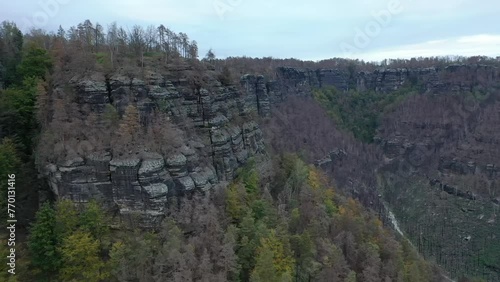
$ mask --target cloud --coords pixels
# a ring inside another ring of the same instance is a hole
[[[196,0],[187,1],[165,0],[151,0],[147,1],[127,0],[121,0],[119,4],[113,7],[114,13],[120,15],[124,15],[129,20],[138,20],[142,22],[153,22],[160,23],[165,22],[169,23],[186,24],[197,22],[207,18],[213,14],[213,11],[211,10],[210,1]]]
[[[91,0],[84,1],[72,0],[17,0],[4,2],[0,11],[0,18],[21,23],[43,9],[40,3],[57,2],[65,2],[42,28],[54,32],[60,24],[66,29],[88,19],[94,23],[98,22],[104,26],[114,21],[126,28],[130,28],[135,24],[146,26],[163,24],[175,31],[187,33],[190,38],[198,41],[201,54],[212,48],[220,56],[271,56],[279,58],[322,59],[341,55],[339,48],[340,41],[352,44],[358,28],[364,29],[369,22],[373,20],[373,14],[387,8],[391,1],[399,1],[404,8],[402,12],[396,14],[388,25],[383,27],[379,35],[371,39],[370,43],[356,54],[363,58],[401,57],[425,55],[434,56],[452,51],[461,54],[493,54],[498,46],[497,42],[498,30],[496,23],[500,2],[496,0],[484,0],[479,6],[475,0],[364,0],[342,1],[320,0],[311,1],[297,0],[146,0],[142,1],[132,0],[111,1]]]

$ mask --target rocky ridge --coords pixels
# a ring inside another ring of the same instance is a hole
[[[121,115],[129,104],[135,104],[140,113],[142,123],[147,124],[149,115],[157,108],[165,112],[176,122],[190,122],[197,131],[196,136],[188,140],[171,155],[166,156],[153,152],[140,152],[131,157],[112,156],[108,151],[70,159],[62,163],[47,165],[45,171],[52,189],[58,197],[71,199],[77,202],[85,202],[94,197],[119,207],[121,213],[138,212],[161,217],[169,197],[183,194],[196,190],[207,191],[219,183],[232,180],[238,167],[244,164],[249,157],[265,152],[262,134],[254,114],[264,117],[271,115],[273,105],[285,100],[289,96],[310,96],[313,88],[331,86],[347,91],[351,85],[361,91],[371,90],[383,93],[397,90],[409,83],[418,84],[427,92],[438,94],[449,90],[455,92],[480,90],[500,80],[497,68],[477,65],[452,66],[442,69],[432,68],[412,70],[406,69],[388,69],[352,75],[346,70],[305,70],[282,67],[277,69],[277,80],[267,82],[264,76],[246,75],[241,77],[239,86],[224,86],[217,80],[210,81],[208,88],[194,87],[185,79],[154,72],[148,73],[144,79],[117,74],[106,76],[98,74],[87,76],[77,76],[70,81],[77,94],[77,103],[81,106],[89,106],[92,111],[102,113],[108,104],[113,105]],[[393,140],[388,140],[385,146],[400,148],[401,144]],[[466,80],[456,80],[450,73],[463,73]],[[443,166],[449,166],[443,160]]]

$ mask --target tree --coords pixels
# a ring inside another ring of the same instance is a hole
[[[146,29],[145,32],[145,36],[144,34],[145,39],[146,51],[151,52],[158,46],[156,29],[153,25],[149,25]]]
[[[120,53],[125,53],[128,49],[128,44],[130,40],[130,39],[127,32],[121,27],[118,30],[117,36],[119,49],[117,51]]]
[[[173,32],[168,28],[167,27],[165,31],[166,37],[166,43],[165,50],[167,54],[166,59],[168,61],[174,56],[175,50],[174,41],[174,37],[175,33]]]
[[[364,281],[371,282],[380,281],[379,273],[380,271],[381,263],[378,252],[378,246],[376,245],[367,243],[361,246],[360,250],[362,259],[361,263],[362,271],[360,278]]]
[[[83,24],[79,24],[78,26],[79,26],[80,37],[84,43],[84,44],[86,48],[85,49],[91,52],[93,48],[95,48],[96,29],[94,27],[92,23],[88,18],[87,20],[85,20]]]
[[[27,48],[23,57],[23,59],[19,67],[19,74],[24,78],[28,78],[32,77],[42,79],[45,77],[47,71],[52,71],[53,63],[51,57],[45,49],[39,47],[34,44],[30,43]]]
[[[235,222],[239,222],[244,215],[245,207],[245,196],[246,194],[244,189],[240,185],[233,183],[226,190],[226,214]]]
[[[193,273],[196,268],[198,264],[194,251],[194,247],[189,243],[184,249],[178,261],[178,267],[174,269],[173,278],[173,282],[194,281]]]
[[[134,52],[135,56],[140,56],[141,60],[141,64],[143,68],[144,66],[144,54],[146,47],[146,42],[144,29],[140,26],[138,25],[134,25],[129,35],[130,39],[130,43],[129,44]]]
[[[50,105],[48,89],[48,85],[46,82],[39,80],[36,87],[36,104],[35,106],[36,110],[36,114],[37,120],[43,128],[47,125],[49,118],[50,109]]]
[[[216,57],[212,49],[209,49],[209,50],[206,55],[205,58],[205,59],[211,63],[213,63],[213,61],[214,61]]]
[[[15,23],[11,22],[3,21],[0,26],[0,89],[9,87],[11,85],[17,83],[19,84],[22,80],[17,77],[17,67],[21,61],[22,57],[22,50],[24,39],[22,32],[17,27]]]
[[[250,282],[263,282],[267,281],[272,282],[279,282],[283,281],[281,276],[275,267],[274,262],[274,252],[269,249],[263,249],[258,255],[256,261],[256,265],[252,272]]]
[[[114,69],[114,65],[116,54],[118,53],[119,49],[118,26],[117,28],[117,22],[114,22],[107,26],[109,27],[108,28],[106,40],[110,54],[111,67]]]
[[[219,267],[221,267],[226,279],[229,281],[236,281],[239,274],[240,268],[237,262],[237,257],[235,252],[235,248],[237,244],[237,229],[234,225],[230,225],[227,229],[224,235],[223,244],[222,248],[220,252],[220,258],[217,262]]]
[[[189,47],[189,58],[197,60],[198,58],[198,46],[197,41],[193,40],[191,43],[191,45]]]
[[[3,138],[0,143],[0,175],[6,176],[10,174],[15,174],[15,173],[21,164],[21,160],[19,159],[18,154],[16,150],[16,146],[13,140],[8,138]],[[5,197],[1,200],[5,200],[7,198],[6,194],[1,194]],[[2,189],[6,187],[6,185],[3,185]]]
[[[261,252],[265,252],[267,250],[271,250],[273,254],[273,263],[274,267],[279,275],[285,275],[285,277],[291,277],[294,271],[294,266],[295,262],[293,258],[290,254],[291,252],[284,243],[282,238],[278,238],[275,230],[272,230],[267,238],[261,238],[261,246],[257,249],[257,253],[259,256]]]
[[[89,233],[100,242],[104,239],[108,232],[108,224],[107,220],[105,211],[101,207],[95,200],[91,200],[91,201],[87,203],[85,209],[81,212],[80,217],[80,226],[81,230]]]
[[[166,64],[168,61],[168,54],[169,48],[168,44],[169,44],[167,36],[168,36],[167,31],[167,30],[163,24],[158,27],[158,28],[159,43],[160,49],[164,54],[164,60]]]
[[[199,260],[199,264],[196,270],[195,277],[195,281],[205,282],[216,281],[213,279],[214,273],[214,269],[213,271],[214,266],[211,260],[210,255],[205,247],[203,250],[201,256]]]
[[[54,210],[48,203],[44,203],[37,213],[35,222],[30,231],[28,242],[31,258],[31,263],[38,271],[38,273],[41,278],[45,278],[49,280],[57,273],[62,263],[60,251],[57,247],[59,243],[60,238],[56,231],[56,215]]]
[[[240,277],[243,281],[247,281],[249,279],[253,269],[255,265],[256,253],[257,248],[261,245],[261,238],[266,237],[270,232],[262,221],[256,221],[253,217],[252,213],[248,212],[242,219],[239,228],[239,248],[237,249],[238,261],[241,267]]]
[[[96,23],[96,25],[94,29],[94,52],[99,52],[99,48],[100,46],[105,44],[105,39],[102,25],[101,25],[98,23]]]
[[[173,279],[173,275],[181,259],[181,249],[185,243],[182,241],[182,231],[171,218],[164,220],[159,233],[159,240],[164,243],[158,248],[158,254],[154,261],[154,267],[156,275],[155,279],[158,281],[169,281]]]
[[[32,151],[35,134],[36,134],[37,124],[35,112],[36,92],[37,80],[34,78],[26,78],[21,86],[14,88],[12,87],[2,92],[0,96],[0,131],[3,136],[10,136],[18,141],[19,152],[24,153],[23,157],[31,155]]]
[[[313,238],[309,232],[303,232],[305,233],[292,235],[290,239],[290,247],[293,253],[296,262],[295,269],[296,269],[295,274],[297,281],[307,281],[312,278],[316,278],[317,272],[321,269],[322,265],[314,258],[317,254],[315,241],[314,243]],[[324,264],[322,268],[325,268]]]
[[[60,276],[63,281],[85,281],[94,282],[101,281],[110,275],[104,270],[105,264],[100,257],[99,243],[90,233],[82,231],[76,231],[75,233],[65,238],[59,250],[62,256],[63,264],[60,270]]]
[[[118,132],[118,136],[120,136],[120,144],[123,146],[128,147],[135,142],[139,132],[140,128],[140,124],[139,113],[134,105],[129,105],[126,109],[119,127]]]
[[[73,202],[70,200],[61,200],[56,203],[56,232],[61,239],[66,238],[76,230],[79,224],[78,216],[78,212],[75,207]]]
[[[114,106],[110,104],[106,104],[103,115],[104,125],[107,130],[110,130],[115,131],[119,127],[120,117],[118,113],[118,112]]]
[[[232,75],[228,67],[226,66],[224,66],[222,72],[219,76],[219,79],[222,84],[226,86],[233,84],[232,83]]]
[[[181,53],[182,57],[187,58],[187,56],[189,49],[188,44],[189,46],[189,39],[187,34],[181,32],[180,34],[179,32],[179,40],[181,48]]]
[[[65,40],[66,38],[66,32],[62,27],[60,24],[57,32],[57,37],[59,37],[61,39]]]

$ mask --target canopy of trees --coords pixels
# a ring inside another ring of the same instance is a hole
[[[439,281],[439,271],[430,264],[421,259],[406,241],[399,243],[392,233],[373,215],[366,212],[358,202],[344,197],[336,191],[325,175],[315,168],[307,165],[294,155],[284,155],[273,161],[257,162],[251,162],[239,172],[239,176],[227,190],[208,195],[195,194],[172,203],[162,226],[148,232],[131,229],[131,225],[123,223],[116,231],[108,228],[111,220],[95,201],[79,207],[66,200],[60,201],[53,207],[45,203],[38,213],[29,238],[30,261],[35,270],[21,274],[29,281],[99,281],[357,281]]]

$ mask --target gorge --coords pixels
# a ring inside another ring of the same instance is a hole
[[[275,110],[291,99],[312,99],[314,90],[331,87],[346,93],[352,87],[359,92],[372,91],[382,96],[411,85],[417,92],[383,115],[372,145],[337,144],[335,139],[328,140],[321,150],[327,155],[311,154],[311,161],[334,177],[342,190],[355,197],[387,219],[382,205],[392,208],[402,228],[422,254],[435,260],[456,275],[466,273],[486,276],[494,280],[499,275],[498,240],[499,229],[496,220],[499,197],[498,191],[499,163],[500,102],[498,96],[500,73],[495,66],[477,65],[451,65],[444,68],[388,69],[353,74],[344,69],[316,70],[281,67],[276,69],[276,80],[268,80],[262,75],[242,75],[239,85],[223,85],[217,80],[211,80],[203,87],[190,84],[187,78],[191,69],[176,69],[175,74],[150,71],[142,78],[117,73],[108,75],[97,73],[72,77],[70,86],[74,89],[76,105],[80,108],[88,107],[97,114],[104,114],[107,106],[112,104],[122,116],[130,103],[137,107],[143,125],[147,124],[154,109],[161,108],[173,122],[189,121],[183,130],[191,132],[189,137],[177,144],[170,154],[164,155],[160,152],[138,151],[125,156],[113,155],[108,147],[85,155],[97,146],[80,141],[78,145],[90,148],[71,148],[68,154],[57,162],[46,165],[44,172],[54,193],[60,198],[80,202],[96,199],[118,207],[122,214],[141,214],[145,225],[150,226],[162,217],[170,196],[185,194],[195,190],[204,191],[224,186],[235,177],[236,172],[251,156],[264,155],[272,148],[279,151],[287,146],[272,146],[272,139],[266,141],[266,119],[276,119]],[[351,170],[353,162],[357,164],[365,163],[367,167]],[[365,162],[363,154],[372,154],[373,161]],[[309,112],[297,113],[305,118]],[[315,145],[303,145],[306,150]],[[454,253],[458,247],[462,253]]]

